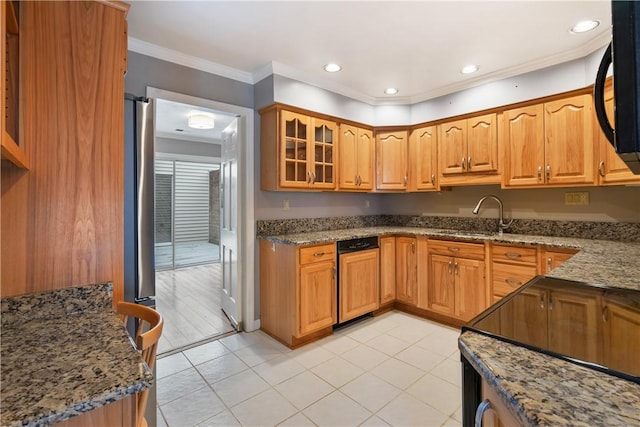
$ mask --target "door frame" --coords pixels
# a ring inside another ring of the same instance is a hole
[[[259,320],[255,319],[255,289],[254,285],[255,245],[254,192],[255,177],[254,172],[254,113],[253,109],[192,96],[147,86],[146,96],[155,99],[162,99],[224,111],[238,116],[239,149],[238,170],[243,172],[238,175],[238,209],[237,213],[238,235],[238,252],[240,267],[238,272],[240,287],[240,318],[244,331],[253,331],[260,327]]]

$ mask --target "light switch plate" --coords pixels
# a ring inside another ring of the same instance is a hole
[[[589,205],[589,192],[565,192],[565,205],[585,205],[583,206]]]

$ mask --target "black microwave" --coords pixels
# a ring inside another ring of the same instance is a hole
[[[594,88],[595,109],[599,123],[608,139],[613,145],[621,158],[635,174],[640,174],[640,1],[612,0],[612,41],[606,50],[599,67]],[[604,85],[608,70],[611,64],[613,65],[614,113],[615,128],[608,122],[604,106]]]

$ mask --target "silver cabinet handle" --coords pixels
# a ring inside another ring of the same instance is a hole
[[[307,183],[310,184],[311,184],[311,172],[309,171],[307,171]]]
[[[452,273],[452,269],[453,261],[449,261],[448,264],[448,273],[450,274]]]
[[[435,174],[432,174],[431,177],[431,184],[434,185],[435,185]]]
[[[521,256],[521,254],[517,253],[507,252],[506,254],[505,252],[505,257],[514,259],[515,258],[520,258]]]
[[[316,257],[321,257],[325,255],[325,254],[324,250],[323,252],[317,252],[313,253],[313,256]]]
[[[358,175],[358,185],[359,187],[362,183],[362,180],[360,175]]]
[[[472,165],[471,159],[472,159],[470,155],[467,159],[467,168],[468,170],[471,169]]]
[[[552,166],[548,165],[546,167],[546,177],[547,183],[550,179],[551,171],[551,167]]]
[[[507,278],[506,280],[505,278],[505,282],[510,285],[515,286],[521,286],[522,284],[522,282],[514,279]]]
[[[541,294],[540,297],[540,308],[543,309],[545,308],[544,299],[544,294]]]
[[[476,411],[474,423],[474,427],[482,427],[482,418],[484,414],[487,410],[491,408],[490,400],[486,399],[485,398],[478,406]]]
[[[602,309],[602,313],[601,313],[603,321],[606,322],[608,322],[608,313],[609,311],[608,306],[605,305]]]
[[[548,308],[551,312],[553,309],[553,301],[551,293],[550,295],[549,293]]]
[[[457,252],[461,249],[458,247],[449,246],[447,249],[452,252]]]
[[[404,177],[404,186],[407,186],[408,181],[408,177],[406,174]]]
[[[315,172],[311,172],[312,180],[312,182],[310,183],[315,184],[316,176]]]
[[[459,275],[459,267],[457,262],[455,262],[454,265],[454,273],[455,275]]]
[[[542,178],[542,166],[538,166],[537,172],[538,180],[541,180]]]
[[[463,172],[466,168],[465,164],[466,160],[464,156],[463,158],[462,156],[461,165]]]
[[[552,259],[553,258],[549,257],[547,259],[547,272],[551,271],[552,269]]]
[[[601,177],[605,177],[605,173],[604,169],[605,163],[604,161],[600,161],[598,165],[598,172]]]
[[[415,242],[411,242],[411,249],[412,253],[415,253]]]

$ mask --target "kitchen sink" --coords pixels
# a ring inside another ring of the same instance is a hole
[[[486,237],[490,237],[499,234],[496,232],[476,231],[462,230],[443,230],[444,233],[453,235],[473,237],[480,237],[478,238]]]

